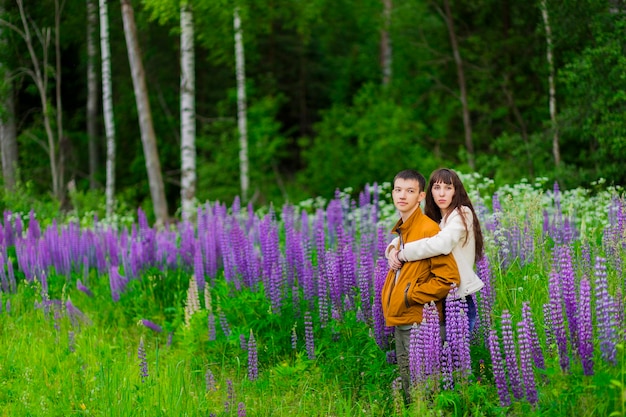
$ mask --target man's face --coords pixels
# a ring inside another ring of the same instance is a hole
[[[397,178],[394,183],[394,187],[392,193],[394,205],[400,213],[403,220],[406,220],[417,208],[426,194],[420,190],[419,183],[417,180]]]

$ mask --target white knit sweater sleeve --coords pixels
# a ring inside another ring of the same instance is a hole
[[[432,237],[405,243],[404,247],[399,256],[401,260],[412,261],[424,259],[435,256],[451,253],[458,243],[465,240],[467,233],[462,217],[463,214],[457,208],[441,225],[442,229],[439,233]],[[471,217],[466,215],[467,228],[472,228]]]

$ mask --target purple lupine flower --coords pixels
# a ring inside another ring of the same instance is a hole
[[[387,333],[385,320],[382,309],[382,301],[381,299],[382,289],[384,285],[388,269],[387,262],[384,258],[378,258],[375,271],[374,284],[374,303],[372,308],[374,333],[375,339],[378,345],[382,350],[386,350],[389,345],[389,333]]]
[[[443,387],[446,390],[451,390],[454,388],[453,365],[453,359],[449,341],[445,341],[442,348],[441,363],[441,368]]]
[[[162,327],[155,323],[151,321],[146,319],[142,319],[141,322],[142,325],[158,333],[162,332]]]
[[[140,338],[140,340],[138,350],[138,359],[140,360],[141,380],[143,384],[148,377],[149,376],[148,371],[148,366],[146,358],[147,358],[146,351],[145,351],[143,338]]]
[[[417,387],[425,380],[424,363],[424,348],[423,343],[424,339],[421,335],[417,323],[414,323],[410,331],[409,356],[409,364],[410,378],[412,386]]]
[[[69,352],[74,353],[75,351],[75,333],[72,331],[68,331],[68,348]]]
[[[78,290],[84,293],[88,296],[91,297],[93,297],[93,293],[84,285],[82,283],[80,279],[78,279],[76,285]]]
[[[121,276],[118,270],[118,266],[113,264],[110,268],[109,276],[109,280],[112,298],[114,302],[118,302],[120,298],[121,293],[124,291],[126,282],[125,283],[125,278]]]
[[[598,334],[601,355],[604,360],[613,365],[617,364],[616,357],[617,352],[616,347],[618,338],[617,333],[617,316],[618,311],[615,311],[615,301],[608,291],[608,285],[606,269],[606,259],[602,257],[596,257],[595,271],[596,303]]]
[[[315,360],[315,348],[313,328],[313,323],[310,311],[306,311],[304,319],[305,335],[305,342],[307,354],[309,360]]]
[[[240,334],[239,336],[240,344],[240,349],[244,351],[247,351],[247,343],[246,338],[244,334]]]
[[[446,310],[446,338],[453,358],[452,366],[452,371],[458,373],[461,378],[467,378],[471,372],[471,362],[469,340],[469,325],[464,298],[457,298],[457,285],[453,285],[446,302],[445,308]]]
[[[326,276],[325,280],[328,286],[331,304],[337,308],[341,306],[342,291],[341,284],[341,276],[340,261],[339,257],[335,252],[329,251],[326,256],[326,263],[325,268]]]
[[[247,415],[246,412],[245,404],[243,402],[239,402],[238,405],[238,417],[244,417]]]
[[[516,399],[520,399],[523,398],[523,388],[519,373],[519,368],[517,359],[516,350],[513,334],[511,316],[508,310],[504,310],[502,314],[502,339],[504,347],[504,353],[505,361],[513,394]]]
[[[220,324],[223,332],[226,338],[229,338],[230,334],[230,328],[226,317],[223,311],[220,309],[218,313],[219,319]]]
[[[535,366],[540,369],[545,369],[545,361],[536,330],[530,307],[530,303],[524,300],[522,308],[522,318],[526,323],[526,327],[528,334],[528,338],[530,342],[533,359]]]
[[[545,333],[546,336],[545,341],[547,348],[549,352],[553,352],[552,346],[556,345],[556,340],[552,324],[551,307],[550,303],[545,303],[542,308],[543,312]]]
[[[205,382],[206,390],[207,392],[216,390],[217,389],[214,375],[211,370],[207,368],[205,375]]]
[[[199,291],[204,291],[205,286],[205,282],[204,261],[202,253],[201,246],[198,239],[194,239],[194,263],[193,261],[194,269],[194,275],[197,281]]]
[[[484,287],[479,293],[477,309],[479,311],[480,321],[482,324],[483,337],[486,339],[488,331],[492,324],[492,312],[495,301],[495,292],[491,268],[489,259],[486,254],[484,256],[477,260],[476,266],[477,274],[484,283]]]
[[[511,400],[503,360],[501,353],[498,335],[495,329],[490,329],[488,339],[487,337],[488,346],[490,353],[494,377],[499,397],[499,402],[502,407],[506,407],[511,404]]]
[[[216,333],[215,316],[212,311],[209,311],[207,319],[208,331],[208,341],[212,341],[216,340]]]
[[[580,289],[578,310],[580,314],[578,321],[578,334],[579,340],[578,349],[578,353],[582,363],[584,375],[594,375],[593,364],[593,327],[591,311],[591,287],[588,279],[584,276],[581,281]]]
[[[520,356],[521,371],[527,399],[532,405],[536,404],[538,400],[535,380],[532,362],[532,351],[530,335],[526,321],[523,320],[518,323],[518,333]]]
[[[575,274],[573,269],[570,246],[566,246],[556,247],[559,258],[559,268],[561,283],[561,293],[567,319],[571,344],[574,351],[578,350],[578,337],[577,332],[578,328],[577,321],[578,314],[577,310]]]
[[[90,323],[90,321],[86,315],[75,306],[72,302],[70,298],[68,298],[65,304],[65,309],[68,317],[73,327],[79,327],[81,323]]]
[[[361,306],[365,319],[368,320],[372,318],[372,305],[371,303],[372,287],[374,272],[374,259],[371,252],[371,245],[366,243],[372,241],[372,235],[364,233],[361,238],[359,257],[360,260],[357,272],[358,282],[358,286],[360,294]]]
[[[561,369],[564,371],[569,371],[569,358],[567,350],[567,337],[564,324],[563,312],[561,294],[561,288],[559,274],[556,270],[556,268],[553,264],[549,277],[549,291],[550,319],[551,327],[557,347],[559,356]]]
[[[8,293],[10,289],[9,284],[9,283],[5,270],[4,266],[5,264],[4,256],[0,253],[0,290],[5,293]],[[1,239],[0,241],[0,245],[2,245]],[[0,233],[2,229],[0,227]]]
[[[248,360],[248,379],[251,381],[258,379],[258,358],[257,345],[252,330],[250,330],[250,336],[247,344]]]
[[[226,400],[224,404],[225,412],[229,413],[230,409],[230,405],[235,401],[235,395],[233,386],[233,382],[231,379],[227,379],[227,402]]]

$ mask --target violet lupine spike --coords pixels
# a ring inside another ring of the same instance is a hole
[[[538,336],[532,315],[529,301],[524,301],[522,308],[522,319],[526,322],[526,326],[531,347],[534,364],[537,368],[541,369],[545,369],[545,362],[542,349],[539,340]]]
[[[0,292],[8,293],[10,290],[9,280],[5,271],[5,256],[1,254],[0,255]]]
[[[452,368],[453,372],[458,375],[463,379],[467,378],[471,373],[471,368],[469,323],[466,311],[466,303],[464,298],[461,299],[457,297],[457,289],[454,284],[446,301],[446,338],[449,344],[453,359]]]
[[[409,355],[409,368],[411,385],[418,388],[425,379],[424,360],[424,341],[423,337],[420,337],[420,329],[416,323],[414,323],[410,331]]]
[[[550,303],[545,303],[542,307],[543,312],[545,333],[546,336],[545,341],[548,351],[549,352],[553,352],[552,346],[556,346],[556,340],[553,328],[552,321],[551,307]]]
[[[438,376],[441,372],[442,342],[442,337],[439,312],[437,307],[433,301],[424,306],[424,317],[426,321],[421,324],[424,326],[425,352],[425,368],[428,375],[433,375]]]
[[[258,359],[257,344],[253,333],[250,329],[250,334],[247,345],[248,361],[248,379],[251,381],[258,379]]]
[[[549,287],[548,289],[550,298],[549,303],[551,330],[554,336],[554,340],[556,344],[558,351],[561,369],[566,373],[569,369],[569,361],[567,341],[567,336],[565,328],[562,303],[560,277],[556,267],[553,263],[549,278]]]
[[[441,363],[441,371],[443,386],[443,390],[450,390],[454,389],[454,382],[453,371],[454,367],[453,362],[453,357],[449,342],[445,341],[442,348]]]
[[[340,259],[335,252],[328,251],[326,255],[325,282],[328,285],[330,298],[331,303],[337,307],[341,307],[342,291],[340,279],[341,275]]]
[[[68,298],[65,304],[65,310],[68,317],[73,327],[79,328],[81,324],[88,324],[92,321],[80,310],[73,304],[70,298]]]
[[[208,392],[217,390],[215,378],[213,373],[208,367],[205,373],[205,383],[206,391]]]
[[[373,259],[369,250],[364,243],[365,238],[363,236],[362,238],[359,257],[360,261],[357,272],[358,282],[358,287],[360,295],[361,306],[366,322],[372,319],[372,305],[371,301],[372,291],[372,286],[374,274],[374,268]],[[368,235],[362,235],[368,238],[372,237]]]
[[[325,213],[322,209],[317,209],[314,220],[313,228],[315,247],[315,252],[317,260],[317,264],[318,271],[323,268],[323,266],[325,263],[324,255],[326,252],[326,246],[325,223]]]
[[[575,276],[572,263],[571,252],[569,245],[556,247],[559,258],[559,268],[561,283],[561,293],[567,319],[570,339],[573,351],[577,353],[578,347],[578,333],[577,335],[578,326],[577,322],[578,316],[576,294],[576,287]]]
[[[155,323],[151,321],[146,319],[142,319],[140,322],[142,325],[152,330],[157,333],[161,333],[163,331],[162,327]]]
[[[616,347],[618,338],[617,333],[618,324],[617,319],[618,312],[615,308],[616,304],[613,298],[608,291],[608,285],[606,267],[606,259],[602,257],[596,257],[595,272],[596,309],[597,313],[598,339],[602,358],[610,364],[614,366],[617,362],[616,357],[617,352]]]
[[[536,385],[532,361],[532,355],[531,338],[526,321],[522,320],[517,325],[520,355],[520,363],[523,383],[524,383],[526,398],[532,405],[536,404],[538,400]]]
[[[93,297],[93,294],[91,290],[84,285],[82,283],[80,279],[78,279],[76,285],[78,290],[82,292],[88,296],[89,297]]]
[[[243,402],[239,402],[238,405],[237,417],[247,417],[245,405]]]
[[[318,286],[317,290],[318,306],[318,314],[320,321],[321,326],[324,328],[327,322],[328,324],[329,314],[328,310],[329,306],[329,290],[328,288],[329,284],[327,275],[324,270],[320,270],[319,275],[317,281]]]
[[[310,312],[306,310],[304,319],[305,337],[305,343],[307,352],[307,356],[309,360],[315,360],[315,345],[313,327],[312,317]]]
[[[220,309],[218,313],[220,325],[225,336],[228,339],[230,336],[231,331],[228,323],[227,318],[222,310]]]
[[[147,357],[144,345],[143,336],[140,340],[138,350],[138,358],[140,362],[141,382],[144,383],[149,376],[148,369],[148,364],[146,359]]]
[[[499,402],[502,407],[507,407],[511,404],[511,400],[505,369],[500,347],[499,339],[495,329],[491,328],[487,339],[488,348],[489,348],[492,366],[492,370],[498,393],[499,398]]]
[[[523,388],[519,373],[519,369],[514,338],[513,333],[511,316],[508,310],[503,310],[501,321],[502,325],[502,338],[504,349],[504,354],[506,366],[508,371],[509,379],[513,395],[517,400],[523,398]]]
[[[374,283],[374,289],[373,318],[374,336],[379,347],[383,350],[389,349],[389,337],[393,328],[386,326],[385,319],[382,310],[382,303],[381,296],[388,269],[387,262],[385,258],[378,258],[375,272]]]
[[[200,245],[199,240],[194,240],[194,275],[196,279],[199,291],[204,291],[206,282],[205,281],[204,262]]]
[[[591,311],[591,287],[588,279],[584,276],[581,281],[580,287],[578,311],[580,315],[578,321],[578,335],[579,339],[578,350],[578,354],[581,360],[584,374],[589,376],[594,374],[593,365],[593,325]]]
[[[215,316],[212,311],[209,311],[207,318],[208,336],[208,340],[211,341],[215,341],[216,339],[216,333]]]

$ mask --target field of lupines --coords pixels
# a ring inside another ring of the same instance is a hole
[[[329,202],[313,201],[257,209],[211,202],[199,207],[194,222],[184,221],[161,230],[150,227],[141,211],[136,223],[114,224],[86,216],[57,223],[54,219],[38,219],[35,213],[4,213],[0,239],[0,416],[368,416],[443,415],[626,416],[624,288],[623,260],[626,247],[625,202],[622,188],[608,187],[597,190],[541,191],[543,184],[522,183],[494,190],[489,180],[464,175],[487,237],[486,254],[476,267],[486,286],[477,297],[479,324],[469,335],[462,303],[447,303],[447,341],[441,341],[433,311],[426,307],[424,325],[412,336],[411,369],[415,401],[407,408],[401,403],[390,330],[384,326],[378,298],[388,266],[382,254],[396,216],[389,194],[389,184],[369,187],[355,199],[343,191]]]

